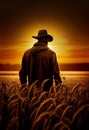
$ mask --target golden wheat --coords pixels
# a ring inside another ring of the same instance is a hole
[[[53,130],[62,130],[67,129],[65,130],[70,130],[70,128],[64,123],[62,122],[64,121],[59,121],[61,122],[57,122],[52,129]]]
[[[25,87],[21,90],[20,94],[22,95],[20,96],[24,98],[27,97],[28,93],[28,89],[29,88]]]
[[[47,111],[51,103],[52,104],[56,105],[56,103],[54,99],[53,98],[49,98],[45,100],[40,104],[40,105],[37,110],[35,117],[35,120],[38,116],[38,114],[39,116],[42,112]]]
[[[48,98],[48,92],[43,91],[39,96],[38,100],[36,100],[40,103],[43,101]]]
[[[28,95],[30,99],[34,96],[33,88],[37,86],[36,85],[38,81],[37,79],[36,81],[32,83],[32,85],[28,87]]]
[[[75,89],[79,89],[77,88],[81,85],[79,84],[76,85],[72,87],[74,88],[71,89],[71,93],[75,93],[73,92],[77,90]]]
[[[76,120],[77,121],[78,116],[82,116],[82,112],[85,111],[83,112],[87,112],[87,109],[89,112],[89,104],[87,104],[82,106],[74,113],[72,121],[72,123]]]
[[[17,94],[13,94],[11,95],[10,95],[7,101],[7,103],[11,102],[12,100],[19,99],[18,95]]]
[[[55,107],[56,109],[56,104],[50,104],[49,109],[48,107],[48,111],[51,111],[49,112],[54,113]]]
[[[60,118],[62,114],[62,113],[66,107],[66,105],[64,103],[62,104],[57,105],[55,111],[54,112],[55,116],[59,117]]]
[[[76,127],[80,128],[82,122],[83,124],[83,121],[89,120],[87,113],[89,113],[89,88],[84,86],[80,84],[78,84],[72,87],[72,89],[70,89],[64,84],[60,84],[57,86],[51,86],[50,91],[48,92],[43,91],[45,84],[48,80],[47,78],[41,85],[41,90],[37,88],[37,82],[39,81],[36,81],[30,86],[29,87],[25,84],[22,86],[20,88],[16,82],[12,82],[12,84],[8,87],[7,85],[3,84],[0,88],[0,120],[1,122],[5,122],[5,119],[3,119],[4,109],[5,109],[8,115],[8,124],[4,124],[6,125],[6,130],[13,129],[18,130],[21,128],[18,126],[22,124],[25,128],[27,124],[27,121],[29,124],[31,120],[31,123],[26,130],[30,129],[31,130],[50,130],[50,128],[52,128],[52,130],[60,129],[61,130],[67,129],[65,130],[72,130],[74,123],[76,126]],[[51,121],[53,117],[55,121],[55,123],[51,124]],[[5,100],[5,95],[7,96],[7,100]],[[6,88],[7,86],[8,88],[8,89]],[[56,90],[56,91],[54,90],[55,88]],[[53,125],[53,127],[50,126]],[[55,119],[56,117],[56,121]],[[25,124],[24,122],[25,120]],[[1,126],[0,128],[1,130]]]
[[[14,99],[16,100],[12,100],[12,101],[8,103],[7,107],[8,111],[14,110],[13,109],[18,107],[19,101],[18,99]]]
[[[67,118],[70,120],[72,120],[73,116],[75,111],[73,106],[71,105],[69,106],[67,106],[64,110],[60,119]]]
[[[15,128],[17,130],[19,130],[17,128],[19,127],[16,125],[18,120],[18,116],[16,116],[12,118],[9,122],[6,128],[6,130],[10,130],[11,128],[11,130]]]
[[[6,84],[2,82],[2,86],[1,89],[3,94],[6,94]]]
[[[42,83],[40,89],[40,91],[43,91],[45,86],[45,83],[49,81],[49,79],[45,79]]]
[[[49,112],[44,112],[40,114],[34,121],[32,125],[32,129],[30,130],[34,130],[38,127],[39,128],[40,123],[42,127],[43,126],[44,122],[44,120],[46,117],[49,122],[50,118],[51,117]],[[40,129],[44,130],[42,128]],[[39,129],[38,128],[38,130],[39,130]]]
[[[8,92],[7,96],[8,94],[8,98],[10,95],[17,93],[15,94],[19,93],[19,87],[17,83],[16,82],[12,82],[9,88]]]

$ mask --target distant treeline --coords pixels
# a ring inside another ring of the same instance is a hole
[[[62,71],[68,71],[66,70],[71,71],[89,71],[89,63],[66,63],[64,64],[60,64],[60,67]]]
[[[18,64],[13,64],[13,65],[8,63],[6,64],[0,64],[0,71],[18,71],[20,69],[20,65]]]
[[[89,71],[89,63],[63,63],[59,64],[61,69],[61,71]],[[20,64],[12,64],[14,65],[7,63],[9,64],[0,64],[0,71],[8,71],[6,70],[11,71],[16,71],[20,70]]]

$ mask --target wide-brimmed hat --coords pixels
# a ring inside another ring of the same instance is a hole
[[[33,38],[38,39],[42,37],[48,38],[47,39],[50,43],[53,39],[53,37],[47,33],[47,30],[40,30],[39,29],[38,34],[37,36],[32,36]]]

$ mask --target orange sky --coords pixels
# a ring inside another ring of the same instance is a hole
[[[53,50],[56,52],[58,59],[59,63],[67,63],[84,62],[89,62],[89,44],[85,41],[84,43],[76,41],[72,41],[66,37],[65,38],[65,34],[63,34],[63,30],[58,31],[57,27],[55,28],[53,28],[48,25],[46,28],[48,28],[48,33],[50,33],[54,38],[54,39],[51,43],[49,42],[48,46]],[[19,64],[21,63],[21,60],[24,52],[28,49],[33,46],[33,44],[37,41],[31,37],[34,35],[37,35],[38,31],[39,30],[37,29],[41,27],[40,26],[39,24],[38,28],[36,28],[30,31],[30,28],[26,29],[28,30],[24,29],[24,33],[19,36],[18,40],[10,40],[6,42],[8,42],[5,46],[1,45],[0,52],[0,63],[4,63]]]
[[[31,37],[37,35],[39,29],[47,29],[49,34],[51,34],[54,38],[53,42],[49,43],[49,47],[56,52],[58,59],[59,63],[68,63],[85,62],[89,62],[89,6],[88,8],[89,3],[87,0],[79,1],[75,0],[75,1],[65,1],[54,0],[56,1],[46,0],[31,1],[29,0],[28,2],[19,0],[20,1],[16,0],[13,2],[9,3],[5,0],[5,2],[2,1],[0,5],[0,63],[20,64],[24,52],[31,47],[37,41]]]
[[[49,42],[48,46],[53,50],[56,52],[58,59],[59,63],[67,63],[84,62],[89,62],[89,43],[86,42],[88,41],[72,41],[72,36],[68,37],[65,36],[65,30],[64,33],[62,29],[59,30],[57,27],[57,25],[54,27],[48,24],[48,25],[45,26],[46,25],[42,26],[38,25],[38,27],[34,28],[32,28],[28,26],[28,28],[24,28],[23,30],[25,30],[19,36],[19,38],[12,40],[10,40],[4,41],[8,43],[6,44],[1,44],[0,51],[0,63],[4,63],[19,64],[21,63],[21,60],[24,52],[31,47],[32,47],[35,42],[37,42],[38,41],[32,38],[33,35],[37,35],[39,28],[43,28],[44,30],[44,26],[46,29],[48,29],[48,33],[52,35],[54,38],[54,39],[51,43]],[[68,39],[69,38],[71,39]]]

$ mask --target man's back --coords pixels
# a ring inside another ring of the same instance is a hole
[[[29,68],[32,68],[32,81],[30,82],[35,82],[33,81],[38,80],[40,86],[40,84],[41,84],[43,80],[48,79],[52,80],[53,78],[53,68],[55,53],[48,48],[45,44],[42,44],[38,46],[34,46],[30,51],[30,52],[32,55],[32,67]],[[30,74],[29,77],[30,79]]]

